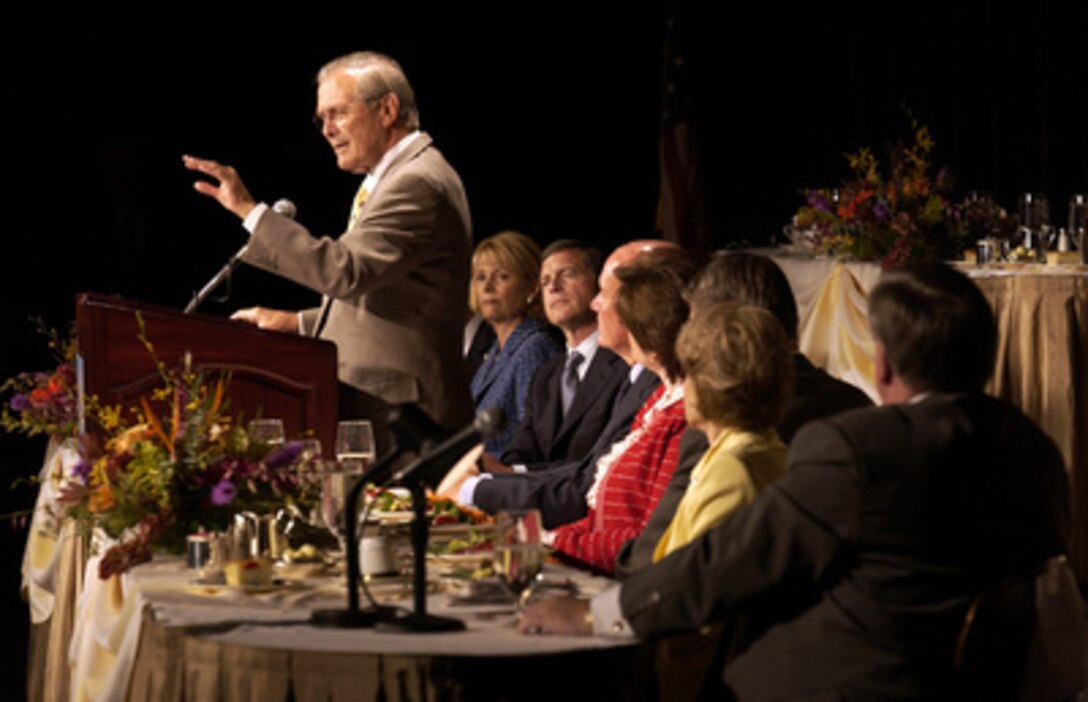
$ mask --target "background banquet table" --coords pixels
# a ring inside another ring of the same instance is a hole
[[[964,264],[960,267],[974,280],[993,307],[998,326],[998,344],[995,371],[987,391],[1018,406],[1052,437],[1063,455],[1070,483],[1073,530],[1069,557],[1080,582],[1088,583],[1088,372],[1088,266],[1009,265],[976,266]],[[799,310],[799,339],[802,352],[829,372],[859,386],[875,398],[873,383],[873,343],[866,319],[868,293],[880,277],[879,263],[845,262],[833,258],[791,254],[780,250],[765,251],[783,268],[797,298]]]

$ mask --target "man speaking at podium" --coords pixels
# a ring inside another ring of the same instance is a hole
[[[351,207],[347,230],[338,238],[312,236],[304,227],[253,199],[233,167],[185,155],[184,165],[213,179],[196,181],[195,188],[241,218],[251,236],[242,260],[324,294],[321,306],[296,313],[258,307],[239,310],[232,317],[264,328],[317,336],[337,343],[342,415],[384,420],[384,409],[391,404],[414,401],[443,426],[458,426],[471,418],[472,405],[459,354],[468,285],[471,227],[466,197],[460,178],[420,128],[414,93],[398,63],[387,56],[364,51],[334,59],[319,71],[315,121],[332,148],[340,170],[365,176]]]

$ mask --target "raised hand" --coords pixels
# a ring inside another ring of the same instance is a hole
[[[195,190],[216,200],[226,209],[244,220],[256,203],[233,167],[221,164],[215,161],[183,155],[183,162],[186,168],[202,173],[214,179],[216,183],[198,179],[194,184]]]

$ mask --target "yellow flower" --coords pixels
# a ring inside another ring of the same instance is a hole
[[[110,440],[110,449],[116,453],[127,453],[131,452],[137,442],[147,437],[149,432],[148,424],[139,424],[127,429],[117,436]]]
[[[110,432],[114,431],[120,427],[122,411],[120,405],[111,406],[99,408],[98,419],[99,423],[105,431]]]

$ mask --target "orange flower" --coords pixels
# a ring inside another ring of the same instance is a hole
[[[88,502],[88,509],[93,513],[98,513],[105,512],[115,507],[116,501],[108,484],[102,484],[95,489],[90,496]]]
[[[64,380],[58,375],[53,375],[48,382],[47,389],[50,395],[55,396],[62,394],[64,390]]]

